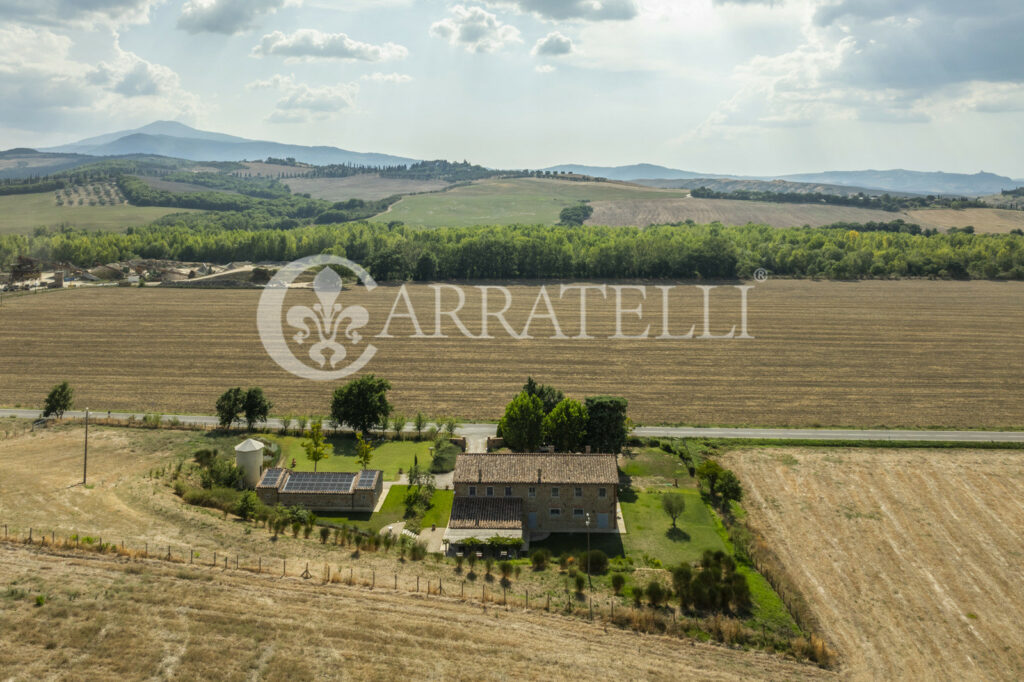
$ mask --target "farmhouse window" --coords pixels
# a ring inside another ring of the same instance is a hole
[[[600,498],[604,498],[607,496],[607,492],[606,488],[603,488],[603,487],[598,489],[598,497]]]
[[[559,496],[559,492],[560,492],[558,487],[553,487],[551,490],[551,497],[554,498],[558,498]]]
[[[574,492],[574,496],[578,498],[582,497],[582,488],[580,487],[575,487]]]
[[[476,496],[476,492],[477,490],[475,486],[470,486],[469,489],[469,496],[474,497]]]
[[[550,508],[549,512],[551,517],[559,517],[560,515],[560,509],[558,508]]]
[[[573,510],[573,514],[574,518],[578,519],[582,519],[584,516],[584,510],[581,508],[574,508]]]
[[[511,497],[512,495],[512,487],[508,486],[505,487],[505,491],[504,493],[505,497]]]
[[[536,497],[536,489],[533,485],[528,488],[528,496],[532,498]]]
[[[491,485],[486,488],[486,496],[490,497],[494,495],[494,489]]]

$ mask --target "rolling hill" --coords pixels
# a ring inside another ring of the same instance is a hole
[[[330,146],[307,146],[249,139],[195,129],[177,122],[159,121],[140,128],[107,134],[56,147],[39,150],[50,153],[72,153],[96,156],[118,156],[136,154],[153,154],[196,161],[236,161],[270,157],[293,158],[301,162],[320,165],[339,164],[374,166],[387,165],[401,165],[413,163],[415,159],[386,154],[357,152]]]

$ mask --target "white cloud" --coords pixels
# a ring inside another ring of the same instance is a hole
[[[282,96],[276,103],[276,108],[267,118],[268,122],[283,123],[296,123],[305,122],[311,119],[329,119],[340,113],[355,110],[355,98],[359,91],[358,83],[344,83],[318,87],[296,82],[293,76],[276,75],[269,79],[252,82],[246,86],[251,90],[259,90],[270,89],[280,91]]]
[[[263,36],[259,44],[252,51],[253,56],[283,56],[291,60],[333,59],[360,60],[373,62],[406,58],[408,51],[405,47],[392,43],[377,45],[357,41],[342,33],[325,33],[315,29],[301,29],[289,34],[278,31]]]
[[[523,12],[532,13],[542,18],[552,20],[585,20],[589,21],[628,20],[637,16],[640,10],[636,0],[493,0],[489,4],[501,6],[512,6]]]
[[[554,72],[556,70],[555,67],[549,64],[540,64],[535,67],[535,71],[542,74],[546,74]]]
[[[375,72],[375,73],[363,75],[360,79],[369,81],[398,84],[410,82],[414,79],[409,74]]]
[[[211,33],[234,34],[254,27],[261,16],[273,13],[286,6],[300,4],[301,0],[188,0],[184,5],[177,23],[178,28],[194,33],[210,32]]]
[[[570,38],[557,31],[553,31],[543,38],[539,39],[532,50],[532,54],[536,56],[561,56],[573,53],[575,49],[573,42]]]
[[[15,21],[44,26],[75,26],[89,28],[99,25],[116,26],[124,24],[141,23],[148,21],[150,10],[164,0],[0,0],[0,18],[7,22]]]
[[[79,61],[72,56],[73,41],[67,36],[59,35],[47,29],[14,25],[0,30],[0,42],[6,49],[0,53],[0,118],[5,125],[27,130],[45,130],[95,120],[108,124],[113,120],[172,117],[193,120],[201,108],[199,98],[182,88],[178,75],[168,67],[146,61],[134,53],[122,50],[115,39],[112,58],[96,64]]]
[[[497,51],[509,45],[522,42],[519,31],[516,27],[501,22],[495,14],[490,13],[479,7],[468,7],[456,4],[451,10],[452,16],[436,22],[430,28],[430,35],[448,41],[451,45],[462,46],[469,52],[483,53]]]

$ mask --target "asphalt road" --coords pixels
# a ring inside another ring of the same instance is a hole
[[[971,443],[986,442],[1024,443],[1024,432],[1014,431],[959,431],[913,430],[805,429],[690,427],[638,427],[633,430],[634,435],[645,437],[726,438],[826,440],[915,441],[941,441]],[[496,424],[461,424],[456,433],[474,441],[495,435]],[[217,417],[202,415],[161,415],[164,421],[176,419],[184,424],[214,426],[218,423]],[[0,417],[39,418],[41,410],[0,409]],[[91,412],[93,416],[124,421],[133,415],[136,420],[141,420],[144,415],[121,412]],[[282,428],[281,419],[269,419],[266,426],[273,429]],[[65,412],[66,417],[80,419],[84,417],[84,411]]]

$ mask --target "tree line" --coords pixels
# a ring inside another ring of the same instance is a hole
[[[909,277],[1024,279],[1024,237],[1017,234],[911,234],[905,231],[864,231],[850,224],[840,228],[774,228],[762,225],[731,226],[711,225],[654,226],[646,228],[591,226],[480,226],[421,230],[395,222],[387,225],[356,222],[339,225],[298,225],[296,219],[271,214],[267,206],[251,213],[175,214],[152,225],[118,233],[71,230],[22,235],[0,235],[0,267],[7,267],[19,255],[89,267],[101,263],[138,258],[225,263],[235,261],[284,261],[325,252],[357,261],[379,281],[434,280],[599,278],[604,279],[716,279],[749,278],[759,267],[779,276],[839,279]],[[292,224],[294,229],[271,229],[281,223]]]
[[[691,190],[691,195],[696,198],[719,199],[781,203],[797,203],[851,206],[894,212],[919,208],[936,207],[960,209],[965,208],[984,208],[988,206],[984,201],[967,197],[945,197],[933,195],[923,196],[903,196],[895,197],[887,193],[880,195],[868,195],[862,192],[851,195],[840,195],[815,192],[779,192],[752,190],[716,191],[703,186]]]

